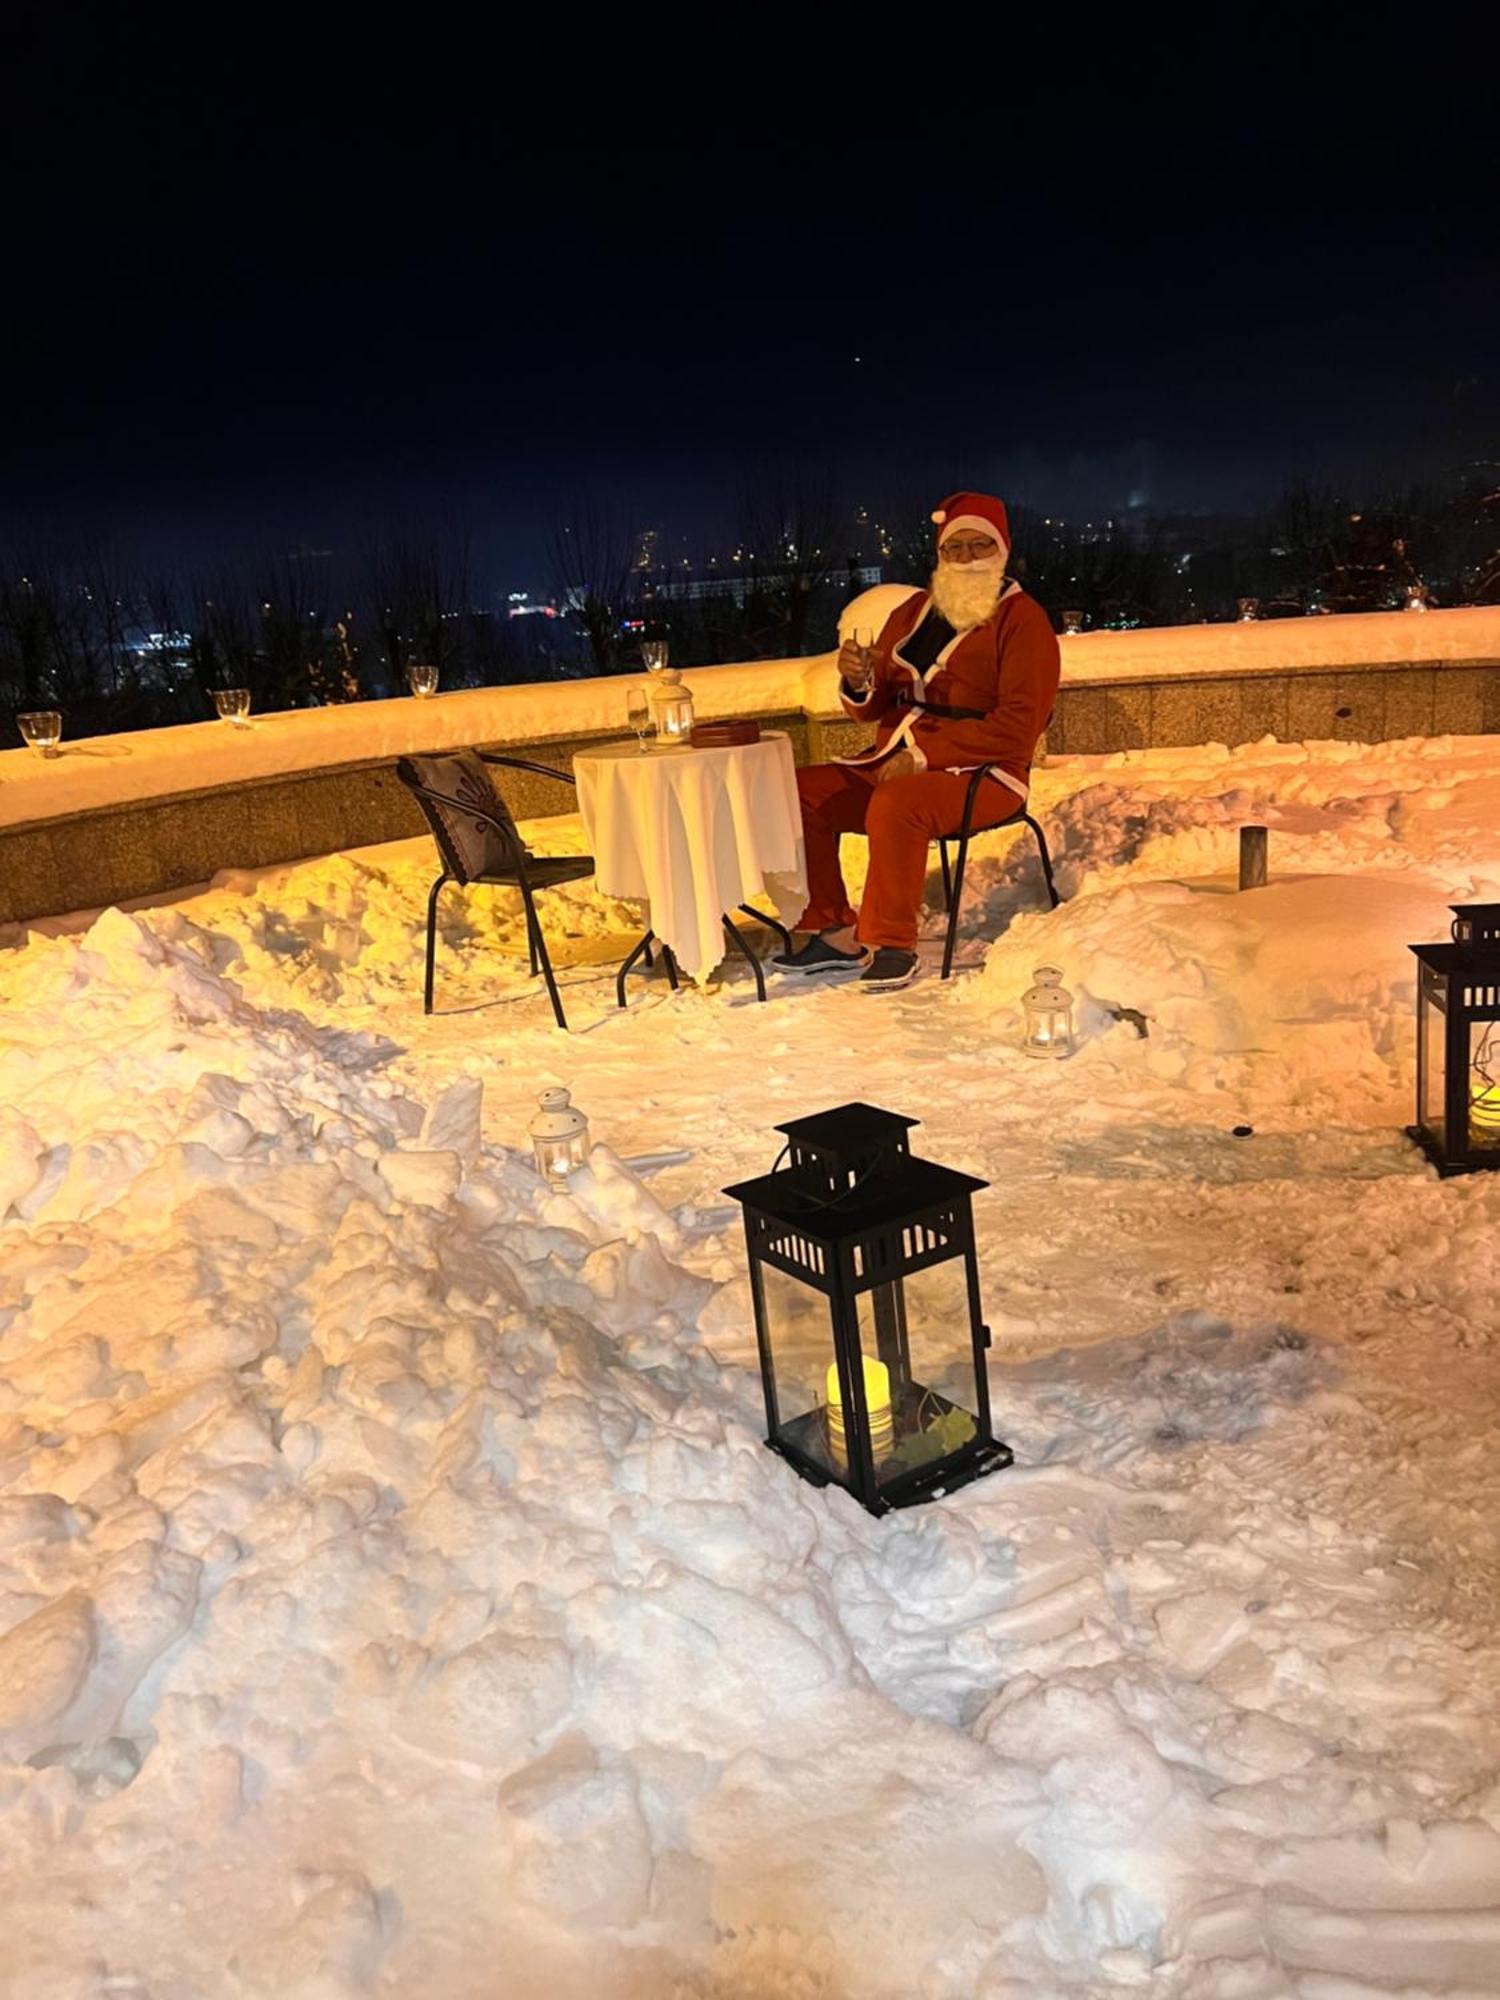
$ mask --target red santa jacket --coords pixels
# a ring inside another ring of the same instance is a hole
[[[994,775],[1023,798],[1028,794],[1031,757],[1055,705],[1060,675],[1060,650],[1045,611],[1012,580],[988,620],[951,640],[924,675],[902,658],[902,647],[926,618],[931,593],[918,589],[889,616],[875,647],[875,680],[864,698],[857,698],[841,683],[841,700],[848,716],[877,723],[877,743],[862,755],[841,762],[876,763],[899,748],[910,748],[920,767],[961,771],[992,762],[998,767]],[[916,703],[930,703],[936,710],[970,710],[965,717],[926,712]]]

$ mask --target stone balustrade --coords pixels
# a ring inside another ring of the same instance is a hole
[[[626,676],[465,691],[263,715],[242,730],[220,721],[70,742],[51,760],[24,749],[0,752],[0,924],[163,894],[205,881],[220,869],[257,867],[420,833],[423,820],[392,769],[400,754],[464,746],[513,751],[568,770],[575,750],[625,731]],[[1174,743],[1360,739],[1500,733],[1500,608],[1485,607],[1082,634],[1063,638],[1063,685],[1048,741],[1049,755],[1072,758]],[[790,733],[800,762],[844,754],[868,740],[868,728],[845,720],[838,707],[834,655],[688,670],[699,717],[755,716]],[[503,789],[518,818],[571,810],[571,788],[524,774],[506,774]],[[883,585],[846,609],[845,623],[876,621],[899,588]]]

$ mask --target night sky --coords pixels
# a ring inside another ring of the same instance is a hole
[[[812,80],[774,120],[722,99],[722,116],[598,114],[588,93],[554,92],[556,115],[530,115],[524,67],[486,91],[392,90],[407,53],[391,49],[384,90],[331,78],[321,50],[252,58],[113,17],[82,37],[41,11],[21,23],[6,110],[8,287],[0,526],[108,535],[159,558],[342,541],[383,518],[460,517],[483,545],[496,582],[541,578],[548,526],[584,494],[708,544],[729,531],[741,487],[769,467],[803,470],[886,509],[972,482],[1057,510],[1248,507],[1300,473],[1354,480],[1446,469],[1500,447],[1500,298],[1493,207],[1495,104],[1458,50],[1442,62],[1375,35],[1355,66],[1299,47],[1248,73],[1226,26],[1096,64],[1027,68],[1000,49],[985,112],[892,109],[900,68],[840,99]]]

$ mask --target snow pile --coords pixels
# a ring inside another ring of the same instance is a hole
[[[217,878],[214,894],[151,915],[153,931],[183,945],[217,970],[255,977],[306,1006],[408,998],[423,966],[429,891],[439,869],[432,841],[423,838],[261,873],[227,872]],[[500,886],[447,887],[439,903],[439,997],[493,995],[497,974],[527,966],[525,917],[518,891]],[[548,889],[539,901],[555,965],[564,966],[641,929],[637,906],[598,895],[590,878]],[[581,823],[569,815],[533,829],[538,852],[569,856],[586,851]]]
[[[1330,875],[1283,881],[1243,895],[1219,883],[1137,882],[1065,904],[1054,920],[1019,920],[990,954],[974,998],[1000,1010],[995,1025],[1020,1036],[1020,1001],[1041,954],[1060,958],[1070,969],[1083,1039],[1111,1030],[1126,1007],[1139,1016],[1149,1043],[1141,1058],[1149,1076],[1196,1090],[1216,1091],[1251,1074],[1268,1095],[1278,1086],[1284,1115],[1337,1119],[1351,1104],[1393,1115],[1389,1098],[1411,1099],[1414,968],[1409,942],[1443,933],[1447,919],[1445,899],[1428,888],[1369,877]]]
[[[422,1019],[418,939],[433,861],[422,843],[223,883],[199,899],[0,952],[0,1979],[6,1999],[506,1994],[980,2000],[1143,1991],[1200,2000],[1500,1991],[1500,1544],[1495,1536],[1500,1190],[1492,1178],[1439,1184],[1398,1137],[1409,1085],[1410,939],[1441,934],[1447,900],[1500,878],[1487,745],[1170,752],[1044,772],[1038,795],[1070,901],[1045,914],[1024,838],[977,843],[964,935],[995,938],[978,975],[873,1002],[844,988],[745,1003],[744,984],[669,997],[657,981],[620,1016],[586,950],[626,924],[588,889],[550,903],[587,1033],[556,1035],[505,909],[453,905],[443,949],[449,992],[503,1003]],[[877,1523],[766,1453],[741,1248],[716,1190],[774,1157],[773,1119],[857,1093],[921,1115],[920,1149],[991,1181],[977,1208],[997,1419],[1019,1466],[938,1505]],[[521,1146],[539,1087],[568,1081],[601,1142],[566,1193],[542,1183]],[[1019,992],[1049,960],[1079,993],[1084,1046],[1069,1065],[1030,1064],[1017,1048]],[[1273,887],[1239,897],[1226,880],[1243,818],[1272,822]]]

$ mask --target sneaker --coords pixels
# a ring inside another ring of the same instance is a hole
[[[861,975],[859,983],[862,990],[881,991],[902,987],[912,982],[918,974],[919,962],[916,952],[880,946],[874,953],[868,966]]]
[[[815,932],[799,947],[790,952],[782,952],[773,956],[770,963],[777,970],[798,975],[808,975],[855,971],[867,964],[870,955],[864,947],[858,947],[852,952],[842,951],[830,945]]]

